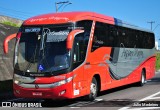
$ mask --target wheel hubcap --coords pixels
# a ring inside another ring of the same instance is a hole
[[[92,96],[95,96],[96,94],[97,88],[95,84],[93,83],[92,82],[90,88]]]
[[[142,75],[142,84],[145,82],[144,75]]]

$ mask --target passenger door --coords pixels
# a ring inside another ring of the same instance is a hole
[[[82,95],[86,93],[85,85],[84,74],[84,66],[83,61],[84,63],[87,48],[86,47],[85,42],[84,33],[83,33],[76,35],[74,39],[73,50],[73,66],[74,70],[73,71],[75,75],[76,73],[76,76],[73,81],[74,82],[73,84],[73,88],[74,96],[76,97],[80,95]]]

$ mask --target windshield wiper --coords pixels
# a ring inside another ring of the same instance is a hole
[[[37,72],[41,71],[40,72],[43,71],[43,67],[42,67],[42,70],[40,70],[39,66],[42,66],[42,64],[46,64],[47,68],[49,67],[49,65],[46,59],[45,50],[46,47],[44,42],[46,41],[44,40],[45,39],[45,35],[42,35],[41,46],[40,46],[40,52],[39,52],[39,56],[41,56],[39,58],[41,58],[41,60],[39,61],[39,63],[38,63],[38,69]],[[41,51],[42,51],[42,52]],[[42,58],[41,57],[42,57]]]
[[[28,68],[29,70],[32,65],[32,59],[34,63],[35,62],[37,51],[38,46],[36,45],[35,51],[29,61],[26,67],[23,72],[25,75],[25,72],[27,72]]]

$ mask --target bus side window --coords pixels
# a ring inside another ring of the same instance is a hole
[[[109,40],[110,44],[107,46],[114,47],[119,47],[120,45],[120,40],[118,36],[119,34],[119,32],[116,26],[112,25],[110,25],[109,28]]]
[[[105,47],[107,42],[106,39],[108,36],[108,25],[103,23],[97,22],[96,21],[94,36],[92,44],[92,49],[91,50],[92,52],[101,47]]]
[[[138,48],[143,48],[144,47],[143,43],[144,41],[143,40],[144,36],[143,38],[143,34],[140,30],[138,33],[139,34],[138,38],[138,42],[139,46]]]
[[[147,33],[146,42],[146,48],[148,49],[152,49],[154,46],[154,37],[152,37],[152,34]]]
[[[84,62],[86,56],[87,48],[87,44],[89,43],[87,43],[89,39],[87,38],[89,37],[84,34],[86,33],[83,33],[76,35],[74,41],[74,42],[73,46],[74,44],[73,49],[73,58],[72,56],[73,60],[73,68],[76,68],[77,67]]]
[[[127,42],[126,31],[127,33],[126,29],[122,28],[124,27],[119,27],[118,30],[117,38],[118,40],[117,45],[118,43],[117,47],[122,47],[123,48],[127,46]]]
[[[150,40],[150,47],[149,48],[151,49],[155,47],[155,43],[154,34],[150,33],[152,34],[149,34]]]

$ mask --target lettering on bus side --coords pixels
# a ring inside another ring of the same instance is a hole
[[[63,20],[68,21],[70,19],[66,17],[55,17],[53,16],[48,18],[47,17],[39,18],[33,18],[28,21],[31,22],[37,22],[38,20],[38,22],[46,20],[54,20],[58,21]]]
[[[134,57],[139,58],[143,58],[144,57],[143,52],[144,51],[139,51],[138,49],[134,49],[134,50],[131,49],[127,50],[129,49],[124,49],[121,56],[122,57],[126,58],[125,59],[129,58],[132,59],[132,57],[136,58]]]

